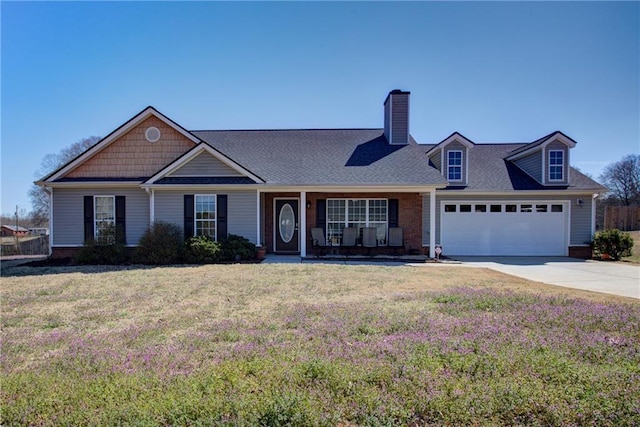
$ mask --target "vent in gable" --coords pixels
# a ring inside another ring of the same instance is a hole
[[[151,127],[147,128],[145,132],[145,137],[147,141],[152,142],[150,143],[157,142],[160,138],[161,134],[160,130],[156,127]]]

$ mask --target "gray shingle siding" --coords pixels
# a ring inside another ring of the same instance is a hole
[[[114,195],[125,196],[126,241],[128,245],[137,245],[140,238],[148,226],[149,222],[149,196],[143,189],[127,189],[111,188],[89,189],[59,189],[54,189],[53,204],[53,239],[52,246],[81,246],[84,242],[84,230],[83,225],[84,217],[83,202],[84,196],[107,195]]]
[[[256,214],[258,209],[257,204],[257,197],[255,191],[223,191],[201,190],[188,191],[180,190],[163,190],[161,191],[155,190],[155,220],[173,223],[182,228],[184,224],[184,194],[226,194],[228,197],[227,218],[228,216],[228,233],[239,235],[245,237],[256,244],[257,230],[257,223]]]
[[[217,159],[207,152],[205,152],[200,154],[179,169],[166,176],[198,176],[203,177],[220,176],[243,176],[239,172]]]
[[[524,171],[530,176],[540,183],[542,183],[542,151],[538,151],[525,157],[515,160],[514,162],[518,167]]]

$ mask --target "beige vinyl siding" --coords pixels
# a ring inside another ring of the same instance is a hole
[[[207,152],[203,152],[177,170],[167,176],[212,176],[216,177],[233,176],[243,176],[243,175]]]
[[[553,141],[546,146],[545,153],[545,163],[544,161],[546,185],[567,185],[569,158],[569,151],[567,146],[563,143],[559,141]],[[561,181],[549,181],[549,165],[550,151],[563,151],[563,165],[564,179]]]
[[[53,204],[53,239],[52,246],[81,246],[84,242],[84,196],[104,195],[125,196],[126,241],[128,246],[134,246],[138,244],[140,238],[149,224],[149,196],[144,190],[132,188],[115,188],[86,189],[54,189]]]
[[[512,196],[497,196],[493,197],[481,196],[466,196],[462,194],[456,195],[457,194],[446,195],[438,194],[436,201],[436,243],[440,244],[441,214],[441,205],[449,201],[469,201],[505,203],[511,201],[523,202],[530,201],[567,201],[570,212],[570,236],[569,234],[570,245],[584,245],[591,240],[591,208],[593,200],[590,194],[580,195],[544,196],[540,196],[532,197],[525,194],[515,194]],[[427,232],[429,227],[429,195],[423,196],[423,245],[428,246],[429,240]],[[583,201],[582,205],[577,204],[578,198]]]
[[[228,196],[227,227],[229,234],[235,234],[245,237],[256,244],[257,232],[257,199],[255,191],[228,191],[196,190],[192,191],[176,190],[156,190],[154,195],[155,203],[155,220],[176,224],[182,229],[184,225],[184,194],[224,194]]]
[[[530,176],[540,183],[542,183],[542,150],[541,150],[522,158],[515,160],[514,162],[516,165]]]

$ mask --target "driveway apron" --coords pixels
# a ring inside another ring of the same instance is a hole
[[[564,257],[456,257],[456,259],[468,265],[490,269],[534,281],[571,288],[611,294],[640,299],[640,266],[616,262],[605,262]]]

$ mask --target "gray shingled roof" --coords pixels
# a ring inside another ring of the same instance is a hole
[[[321,130],[256,130],[222,131],[193,131],[190,132],[270,184],[295,185],[423,185],[446,184],[445,180],[439,172],[428,165],[423,146],[418,145],[412,138],[409,145],[389,145],[381,129],[325,129]]]
[[[469,150],[469,181],[467,187],[447,187],[451,189],[459,188],[460,191],[487,191],[494,192],[520,190],[556,190],[560,189],[605,191],[604,187],[573,168],[571,169],[569,186],[544,186],[540,184],[510,161],[505,160],[510,154],[524,147],[529,147],[531,144],[477,144]],[[424,146],[424,153],[428,152],[434,146]]]

